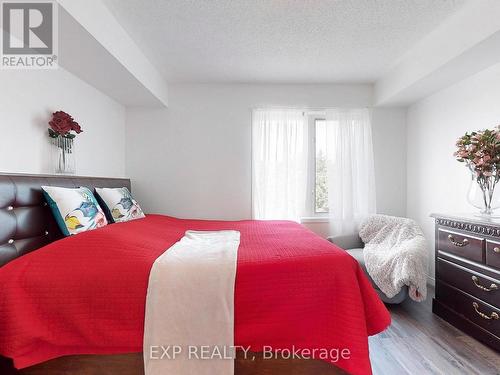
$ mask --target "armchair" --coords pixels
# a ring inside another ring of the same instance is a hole
[[[328,240],[343,249],[356,259],[368,277],[377,293],[378,293],[383,302],[390,304],[398,304],[403,302],[408,296],[408,287],[404,286],[398,294],[390,298],[383,293],[377,286],[369,275],[366,268],[364,258],[363,252],[364,244],[358,234],[354,234],[350,235],[344,235],[329,237]]]

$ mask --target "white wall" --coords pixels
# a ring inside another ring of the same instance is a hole
[[[77,174],[82,175],[120,177],[125,175],[125,111],[124,107],[66,71],[62,69],[53,70],[21,71],[14,70],[0,71],[0,172],[33,173],[52,173],[49,142],[47,128],[53,111],[62,110],[71,114],[85,131],[76,137]]]
[[[169,85],[169,108],[165,110],[127,110],[127,174],[132,178],[135,192],[146,211],[162,213],[189,218],[247,219],[251,217],[251,109],[257,107],[361,107],[370,106],[372,102],[372,87],[368,85],[285,85],[243,84],[227,85],[205,84]],[[373,116],[374,148],[377,185],[377,203],[380,211],[390,214],[404,215],[406,190],[405,179],[405,111],[400,109],[374,109]]]
[[[474,208],[467,203],[466,196],[470,176],[464,165],[455,161],[453,155],[456,139],[467,131],[490,128],[500,124],[500,63],[413,105],[408,109],[407,122],[408,134],[407,177],[407,210],[408,216],[417,220],[422,226],[429,241],[431,256],[433,256],[434,238],[434,222],[429,216],[432,212],[445,213],[456,213],[473,212]],[[434,276],[434,262],[432,257],[429,274]]]
[[[377,201],[377,212],[385,214],[399,216],[406,216],[406,150],[407,146],[406,141],[406,108],[372,108],[372,133],[374,154]]]

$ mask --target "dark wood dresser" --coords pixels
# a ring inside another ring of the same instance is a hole
[[[456,327],[500,352],[500,219],[490,219],[468,215],[449,215],[433,214],[436,223],[435,228],[435,267],[436,293],[433,302],[433,312]]]

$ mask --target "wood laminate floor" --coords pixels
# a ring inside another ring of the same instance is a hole
[[[392,324],[385,332],[370,338],[370,354],[374,375],[421,375],[432,374],[455,375],[496,375],[500,374],[500,354],[463,333],[432,313],[431,308],[434,290],[431,289],[426,302],[418,303],[408,300],[400,305],[389,306],[392,318]]]

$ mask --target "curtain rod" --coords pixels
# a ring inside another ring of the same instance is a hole
[[[328,110],[349,109],[371,109],[374,107],[368,106],[352,106],[346,107],[348,106],[330,107],[308,107],[294,106],[296,107],[290,106],[289,107],[283,106],[259,106],[255,107],[251,107],[250,109],[255,110],[300,110],[308,112],[324,111]]]
[[[373,107],[364,106],[356,107],[324,107],[320,108],[302,107],[281,107],[271,106],[267,107],[263,106],[264,107],[252,107],[251,110],[301,110],[304,115],[325,115],[328,110],[354,109],[367,109],[371,110]]]

